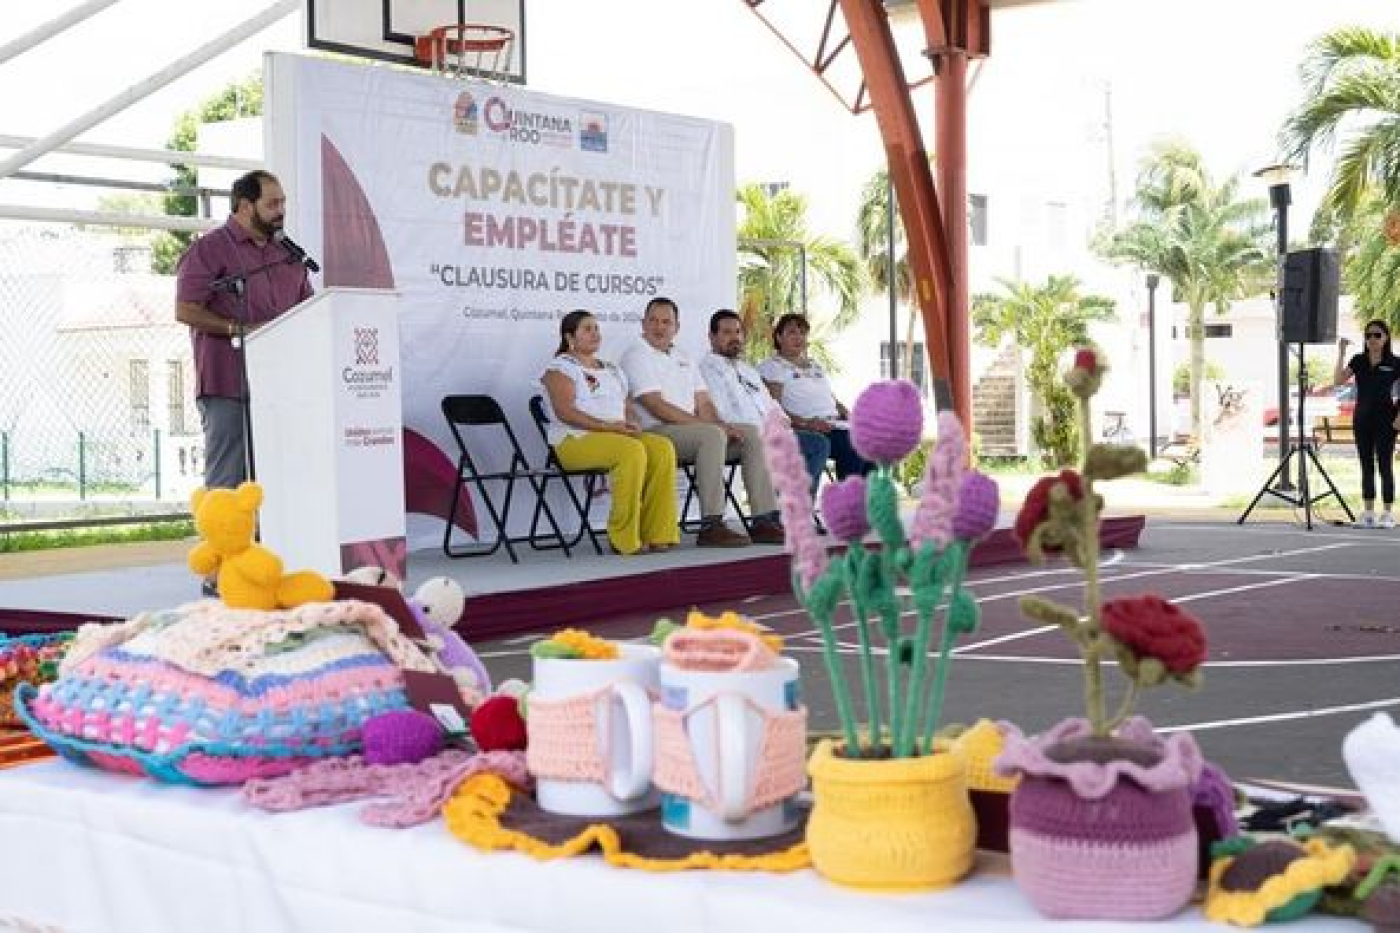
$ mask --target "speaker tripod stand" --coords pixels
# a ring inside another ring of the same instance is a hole
[[[1315,445],[1306,433],[1305,402],[1309,388],[1302,344],[1299,344],[1298,411],[1298,440],[1288,440],[1287,448],[1278,465],[1265,481],[1248,506],[1237,520],[1237,524],[1243,524],[1264,496],[1270,495],[1304,511],[1304,525],[1308,531],[1313,529],[1313,505],[1318,502],[1333,496],[1341,506],[1349,521],[1354,522],[1355,516],[1316,455]],[[1274,485],[1281,480],[1286,484],[1289,468],[1296,456],[1298,480],[1295,492]],[[1326,491],[1313,496],[1309,477],[1309,463],[1326,485]]]

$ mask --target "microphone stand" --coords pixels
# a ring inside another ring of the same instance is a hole
[[[244,345],[248,327],[251,322],[247,294],[247,282],[254,276],[281,265],[305,262],[289,252],[286,258],[266,263],[246,272],[235,273],[218,278],[211,283],[212,291],[232,293],[236,299],[235,321],[239,324],[242,332],[230,338],[231,345],[236,352],[239,363],[242,403],[242,428],[245,452],[245,480],[256,481],[256,474],[251,413],[251,400],[246,353]]]

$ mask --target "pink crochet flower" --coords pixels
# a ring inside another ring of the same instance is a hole
[[[810,478],[789,421],[780,409],[774,406],[765,418],[762,429],[765,457],[778,502],[785,531],[785,550],[794,556],[793,564],[804,586],[811,587],[822,574],[829,562],[828,554],[815,529],[810,494]]]
[[[853,542],[862,540],[870,529],[866,511],[866,484],[863,476],[853,476],[836,483],[827,485],[821,491],[823,516],[829,531],[839,539]]]
[[[930,542],[937,548],[945,548],[952,538],[954,519],[958,509],[958,498],[966,468],[966,443],[962,425],[955,413],[946,411],[939,414],[937,440],[929,457],[925,473],[923,495],[911,523],[910,542],[916,549]]]
[[[851,418],[851,440],[856,449],[865,459],[882,464],[893,464],[903,459],[918,446],[922,435],[923,423],[922,406],[918,389],[907,380],[887,380],[871,383],[855,401]]]
[[[958,499],[958,510],[953,522],[953,537],[959,540],[974,541],[986,535],[995,527],[999,511],[999,490],[995,480],[979,472],[970,472],[963,479]]]

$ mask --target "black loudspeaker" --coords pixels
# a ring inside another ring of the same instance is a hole
[[[1290,343],[1332,343],[1336,338],[1340,280],[1338,253],[1332,249],[1315,248],[1287,253],[1284,269],[1283,300],[1283,341]]]

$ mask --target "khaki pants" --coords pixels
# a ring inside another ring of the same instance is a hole
[[[649,430],[670,438],[674,445],[679,463],[693,462],[702,517],[715,517],[724,515],[724,472],[726,459],[732,454],[739,457],[751,515],[757,517],[776,512],[777,506],[765,459],[759,427],[747,424],[735,425],[743,434],[740,439],[728,443],[724,429],[711,423],[655,424]]]

